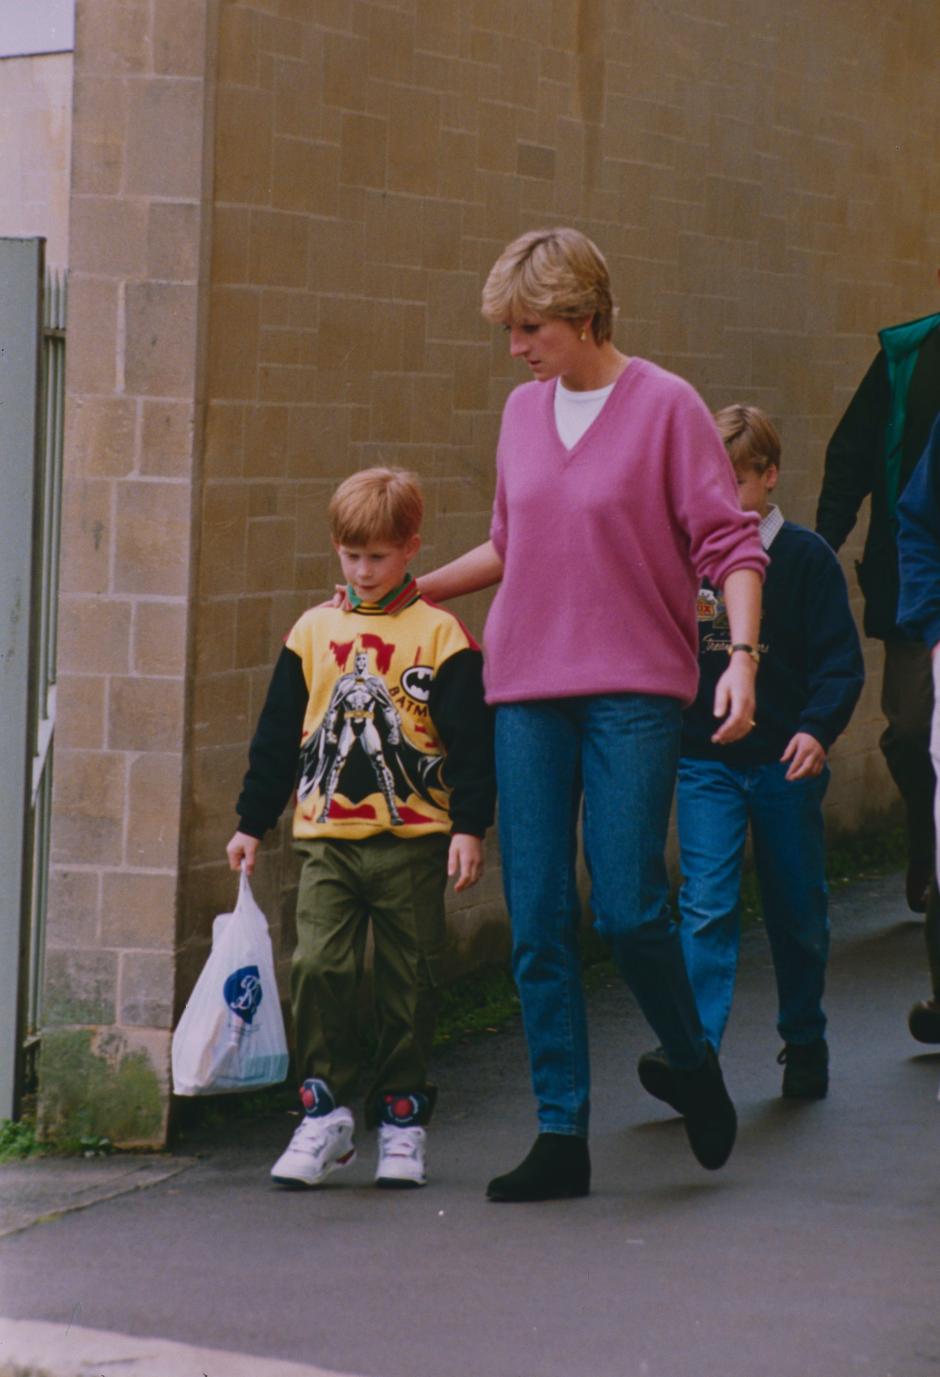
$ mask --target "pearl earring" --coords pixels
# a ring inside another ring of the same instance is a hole
[[[580,332],[579,338],[580,342],[586,342],[586,332],[583,327]]]

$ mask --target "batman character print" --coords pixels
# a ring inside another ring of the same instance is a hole
[[[399,713],[385,680],[370,670],[368,652],[361,648],[355,652],[353,668],[337,680],[321,723],[301,748],[297,799],[302,803],[320,791],[316,822],[325,823],[335,812],[341,795],[344,807],[360,805],[377,791],[383,798],[391,825],[397,826],[407,822],[400,809],[411,795],[437,806],[431,790],[445,791],[441,776],[444,756],[420,751],[406,738]],[[404,672],[399,693],[422,705],[429,701],[432,672],[428,666],[414,666]]]

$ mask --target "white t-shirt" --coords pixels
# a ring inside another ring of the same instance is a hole
[[[573,391],[565,388],[559,377],[555,390],[554,407],[555,422],[560,438],[567,449],[572,449],[598,415],[613,390],[615,383],[599,389],[586,391]]]

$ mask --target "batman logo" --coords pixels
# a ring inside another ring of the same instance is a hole
[[[433,671],[430,666],[422,665],[414,665],[405,670],[401,677],[401,687],[408,696],[415,701],[422,704],[428,703],[433,679]]]

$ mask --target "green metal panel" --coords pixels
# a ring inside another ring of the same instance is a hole
[[[16,1109],[19,1063],[25,1008],[24,973],[27,968],[28,931],[22,917],[30,900],[24,889],[26,856],[31,849],[32,761],[35,731],[31,718],[34,531],[36,519],[37,445],[39,422],[43,241],[0,239],[0,771],[4,785],[4,825],[0,832],[0,875],[3,879],[0,903],[0,1117],[12,1117]]]

